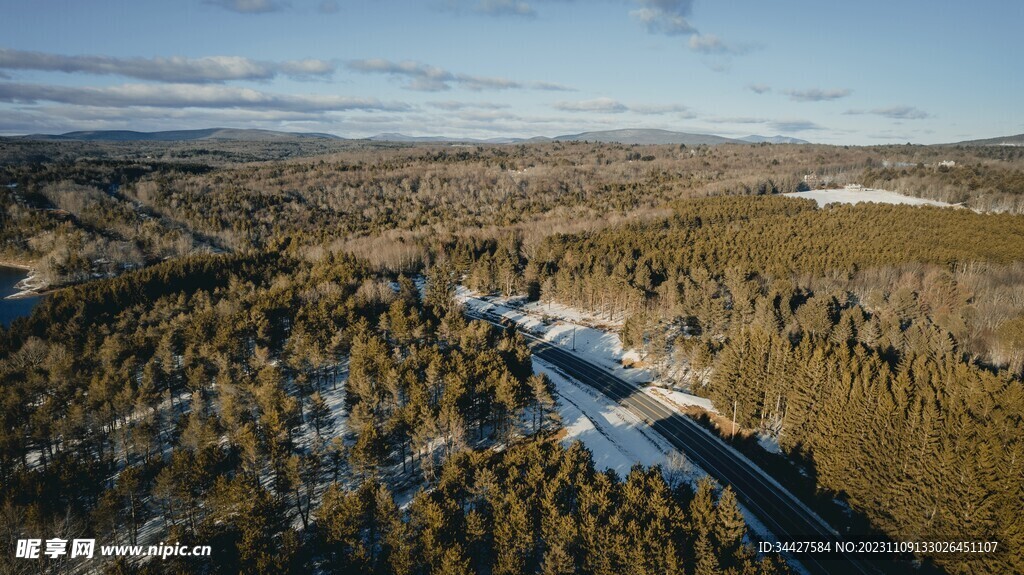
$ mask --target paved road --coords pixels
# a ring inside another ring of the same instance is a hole
[[[732,486],[740,501],[781,541],[830,541],[834,544],[842,539],[833,529],[801,505],[794,495],[772,482],[758,467],[732,450],[719,438],[713,435],[689,418],[679,414],[626,381],[564,349],[524,333],[533,354],[557,367],[573,378],[596,389],[622,405],[637,416],[719,482]],[[882,572],[864,559],[845,555],[825,557],[800,557],[799,562],[812,574],[830,574],[839,573],[870,574]],[[474,318],[497,324],[496,318],[470,314]]]

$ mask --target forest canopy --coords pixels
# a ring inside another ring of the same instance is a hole
[[[523,335],[466,318],[455,297],[457,287],[571,306],[608,322],[662,384],[732,407],[739,428],[777,442],[782,466],[806,479],[815,497],[846,509],[888,539],[998,540],[1005,551],[968,562],[940,556],[919,557],[949,573],[1004,573],[1024,570],[1024,219],[1024,155],[1017,149],[903,146],[849,147],[777,145],[659,146],[571,143],[489,146],[154,144],[139,146],[0,141],[0,260],[28,264],[53,293],[0,335],[0,509],[6,541],[41,532],[64,536],[87,531],[116,544],[156,539],[211,540],[219,559],[200,566],[201,572],[530,573],[779,573],[786,569],[777,557],[755,555],[732,489],[675,483],[665,469],[635,469],[625,477],[599,471],[582,445],[562,445],[555,384],[535,370]],[[962,205],[958,209],[866,204],[825,206],[780,194],[855,183]],[[110,573],[161,571],[150,564],[112,561]],[[196,564],[170,561],[165,567],[187,572]]]

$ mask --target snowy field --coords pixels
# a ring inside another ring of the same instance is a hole
[[[782,194],[789,197],[812,199],[822,206],[832,203],[854,204],[864,202],[891,204],[924,205],[943,207],[954,207],[954,205],[942,202],[908,196],[889,191],[869,188],[861,189],[834,189],[816,190]]]

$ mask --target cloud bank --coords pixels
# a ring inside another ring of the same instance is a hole
[[[285,2],[279,2],[271,0],[205,0],[204,3],[222,8],[226,10],[242,14],[260,14],[274,12],[282,10],[289,5]]]
[[[240,80],[269,80],[281,75],[296,78],[324,77],[334,73],[335,65],[327,60],[312,59],[277,62],[260,61],[238,56],[211,56],[199,58],[169,57],[145,58],[124,58],[89,55],[76,56],[10,49],[0,49],[0,70],[28,70],[101,75],[115,75],[144,80],[174,83],[217,83]]]
[[[406,89],[421,91],[443,91],[458,87],[474,91],[491,90],[526,89],[552,91],[574,91],[570,87],[548,82],[521,82],[503,78],[480,76],[454,73],[441,68],[413,61],[394,62],[389,60],[376,58],[370,59],[350,60],[346,66],[352,70],[365,73],[377,73],[406,79]]]
[[[333,95],[304,95],[274,94],[246,88],[213,85],[173,84],[128,84],[106,87],[76,87],[15,83],[0,83],[0,102],[20,104],[36,104],[40,102],[53,102],[72,105],[106,107],[201,108],[268,110],[299,112],[323,112],[356,110],[373,111],[403,111],[411,108],[408,104],[397,102],[383,102],[375,98],[355,98]]]
[[[692,12],[694,0],[638,0],[639,8],[631,12],[631,15],[643,24],[649,32],[653,33],[671,35],[687,35],[694,34],[698,31],[688,20]]]
[[[846,114],[851,115],[857,115],[870,114],[897,120],[913,120],[926,119],[932,116],[924,111],[912,106],[900,105],[902,106],[896,106],[866,110],[862,110],[856,109],[847,111]]]
[[[849,96],[853,91],[849,89],[826,89],[812,88],[804,90],[788,90],[785,92],[793,101],[808,102],[815,102],[835,100]]]

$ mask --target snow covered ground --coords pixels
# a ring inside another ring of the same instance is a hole
[[[884,190],[867,188],[857,189],[826,189],[782,194],[788,197],[814,199],[820,207],[832,203],[854,204],[864,202],[869,202],[891,204],[928,205],[942,207],[954,207],[954,205],[942,202],[903,195],[898,193]]]
[[[700,479],[708,475],[705,471],[693,463],[635,416],[612,400],[589,387],[576,381],[545,361],[533,357],[534,372],[546,374],[554,384],[559,414],[566,433],[563,444],[579,441],[591,452],[597,470],[613,469],[620,477],[625,477],[634,464],[640,464],[645,466],[660,465],[669,483],[685,482],[695,486]],[[738,506],[753,534],[763,540],[776,540],[775,535],[742,504]],[[802,572],[802,566],[791,561],[796,568]]]
[[[668,405],[678,410],[688,407],[696,407],[712,413],[718,413],[710,399],[688,394],[680,391],[668,389],[662,387],[646,386],[642,390],[656,399],[660,402]]]
[[[624,477],[634,465],[661,465],[669,482],[682,481],[694,485],[707,474],[626,409],[602,394],[564,374],[557,368],[535,356],[533,362],[535,372],[546,374],[554,384],[559,414],[566,433],[563,442],[581,441],[591,452],[598,470],[612,469]],[[709,400],[681,392],[648,385],[655,378],[648,370],[622,367],[622,358],[636,359],[635,353],[624,349],[613,325],[597,323],[593,316],[562,306],[524,303],[521,298],[481,297],[460,285],[455,296],[469,309],[480,314],[493,314],[516,322],[525,331],[567,349],[572,349],[572,336],[575,328],[575,353],[586,360],[603,367],[638,386],[646,393],[675,409],[694,406],[714,412],[714,407]],[[774,535],[741,504],[741,510],[752,532],[764,540],[774,540]]]
[[[783,453],[776,437],[762,433],[757,433],[757,440],[762,449],[770,453],[782,455]]]
[[[588,361],[609,370],[619,377],[641,388],[656,399],[677,409],[694,406],[710,412],[716,412],[711,400],[668,388],[671,385],[657,386],[648,384],[659,383],[656,374],[644,368],[624,367],[622,361],[635,362],[640,358],[636,351],[624,349],[616,330],[622,323],[608,321],[566,306],[534,302],[525,302],[524,298],[482,297],[459,285],[456,295],[457,299],[473,311],[483,314],[490,313],[516,322],[524,331],[569,350],[573,349],[575,331],[575,354]]]
[[[329,410],[329,417],[330,423],[320,431],[320,447],[324,446],[336,437],[343,437],[346,432],[348,415],[345,409],[345,385],[348,375],[348,362],[346,358],[339,366],[333,380],[325,383],[319,391]],[[303,448],[311,450],[318,440],[314,426],[309,422],[307,417],[298,430],[297,444]]]
[[[504,298],[479,296],[463,286],[458,286],[455,297],[470,310],[480,314],[493,314],[513,321],[530,334],[569,350],[575,349],[575,354],[586,360],[609,370],[619,377],[636,385],[642,385],[652,382],[655,378],[654,374],[645,369],[623,367],[622,359],[636,361],[638,357],[634,351],[624,349],[618,334],[611,330],[619,324],[609,322],[564,306],[541,304],[536,302],[526,303],[523,298]]]
[[[566,435],[563,441],[567,444],[579,439],[592,453],[598,470],[613,469],[623,478],[633,465],[639,463],[645,466],[660,465],[666,468],[672,453],[679,453],[657,434],[649,430],[641,420],[613,401],[591,388],[572,379],[550,364],[534,356],[534,371],[548,376],[554,384],[559,405],[559,412]],[[692,464],[687,467],[688,479],[695,481],[707,474]]]

